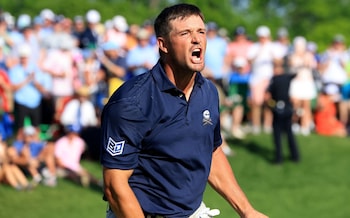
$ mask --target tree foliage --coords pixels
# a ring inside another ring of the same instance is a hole
[[[34,17],[44,8],[50,8],[57,14],[62,14],[69,17],[73,17],[76,15],[83,15],[90,9],[95,8],[100,12],[103,21],[111,18],[116,15],[122,15],[126,17],[129,23],[136,23],[140,24],[147,19],[154,19],[155,17],[163,7],[173,4],[183,2],[195,4],[200,7],[205,15],[207,21],[216,21],[220,26],[226,28],[230,34],[237,25],[244,25],[253,37],[257,26],[262,25],[268,25],[274,34],[280,26],[284,26],[289,30],[291,37],[299,35],[305,36],[309,40],[316,41],[320,48],[325,48],[335,34],[340,33],[346,36],[350,34],[350,29],[347,19],[350,0],[339,0],[335,2],[324,0],[315,0],[311,1],[299,0],[222,0],[218,1],[214,0],[109,0],[76,0],[72,1],[52,0],[38,0],[34,1],[30,0],[4,0],[0,2],[0,7],[17,17],[20,14],[25,13]]]

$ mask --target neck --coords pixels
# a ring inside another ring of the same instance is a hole
[[[187,70],[179,67],[176,67],[166,64],[163,67],[168,78],[175,86],[185,94],[187,100],[188,100],[192,92],[195,80],[196,72],[190,71]]]

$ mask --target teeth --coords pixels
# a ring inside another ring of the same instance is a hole
[[[196,49],[194,49],[193,52],[200,52],[200,49],[198,48]]]

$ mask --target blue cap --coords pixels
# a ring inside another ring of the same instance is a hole
[[[71,125],[66,125],[64,128],[67,133],[70,132],[78,133],[82,130],[81,129],[80,125],[79,125],[69,124]]]
[[[237,27],[236,27],[234,31],[234,35],[245,35],[246,33],[246,31],[244,27],[243,26],[239,26]]]
[[[208,22],[207,25],[207,30],[217,30],[218,29],[218,25],[214,22]]]
[[[34,16],[33,23],[36,25],[42,25],[44,22],[45,21],[41,18],[43,17],[37,16],[35,18]]]
[[[111,50],[115,50],[119,49],[119,46],[115,43],[111,41],[110,41],[103,43],[101,46],[101,48],[105,51]]]

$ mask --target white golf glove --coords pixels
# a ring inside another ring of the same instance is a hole
[[[216,209],[205,208],[204,210],[200,212],[199,217],[200,218],[211,218],[219,215],[220,214],[220,210]]]

